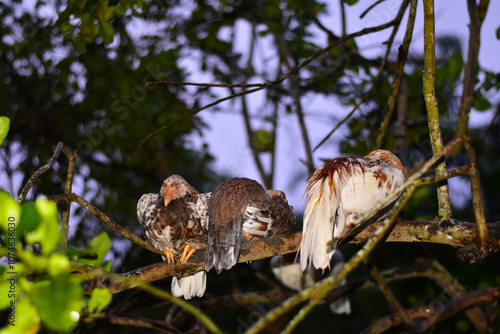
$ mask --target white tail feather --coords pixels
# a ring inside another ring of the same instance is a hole
[[[324,182],[318,182],[309,189],[304,217],[303,235],[300,247],[300,257],[301,271],[303,271],[312,263],[315,268],[326,269],[330,264],[330,259],[333,254],[333,250],[329,250],[328,244],[332,239],[333,223],[335,212],[339,204],[338,196],[333,193],[326,179]]]
[[[182,297],[187,300],[193,298],[194,296],[201,297],[203,296],[206,289],[206,271],[199,271],[193,275],[185,277],[178,279],[174,276],[172,280],[171,290],[172,294],[176,297]]]

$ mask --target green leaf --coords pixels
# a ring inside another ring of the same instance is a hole
[[[491,104],[482,94],[479,94],[479,95],[475,97],[474,102],[473,108],[477,111],[486,111],[490,109],[492,105]]]
[[[24,202],[21,207],[21,219],[19,224],[17,228],[17,239],[21,238],[24,233],[33,231],[40,225],[41,217],[32,202]]]
[[[90,13],[85,13],[82,17],[82,23],[80,29],[80,33],[86,43],[91,43],[94,39],[97,34],[98,30],[98,29],[95,23],[94,19]]]
[[[10,119],[4,116],[0,116],[0,146],[1,146],[8,133],[10,126]]]
[[[500,26],[498,29],[497,27],[496,34],[496,38],[500,40]]]
[[[11,229],[19,224],[20,220],[21,208],[19,204],[10,196],[10,194],[4,191],[0,190],[0,226],[3,231],[8,231],[10,226]]]
[[[55,253],[50,255],[48,263],[48,270],[50,275],[52,276],[56,276],[62,274],[71,272],[70,271],[70,262],[67,256],[63,254]]]
[[[55,277],[50,281],[46,280],[34,283],[31,291],[31,295],[33,302],[37,308],[43,323],[49,330],[64,332],[68,332],[75,328],[79,319],[83,297],[83,292],[81,287],[75,279],[68,275],[60,275]]]
[[[102,263],[105,256],[111,247],[111,241],[107,233],[105,231],[100,234],[94,237],[88,247],[80,251],[79,250],[78,259],[75,261],[82,263],[94,266],[100,266]]]
[[[112,24],[109,22],[101,20],[99,20],[99,25],[100,29],[99,30],[99,34],[102,38],[105,44],[109,44],[113,42],[114,29]]]
[[[356,4],[359,0],[342,0],[342,1],[350,6],[352,6]]]
[[[16,300],[15,309],[15,326],[8,325],[0,330],[0,334],[34,334],[39,332],[40,328],[40,317],[36,308],[32,303],[30,299],[26,296],[19,300]]]
[[[95,288],[92,292],[90,299],[88,303],[88,312],[94,316],[99,316],[102,310],[111,302],[112,298],[112,294],[108,289],[104,288]]]
[[[45,198],[36,201],[34,205],[41,218],[39,226],[33,231],[26,234],[26,240],[29,244],[40,243],[43,254],[49,254],[53,252],[59,244],[60,240],[59,220],[58,219],[56,204]]]
[[[261,152],[269,152],[273,150],[273,134],[270,132],[264,129],[259,129],[254,132],[255,143],[257,147],[257,149]]]

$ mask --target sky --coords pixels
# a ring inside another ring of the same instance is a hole
[[[248,177],[262,182],[248,147],[246,134],[242,117],[234,109],[232,103],[224,103],[219,106],[223,111],[217,112],[209,109],[198,114],[209,127],[204,133],[202,138],[195,136],[191,138],[194,146],[200,145],[204,140],[209,143],[210,151],[216,158],[215,165],[216,170],[235,176]],[[290,203],[297,212],[303,212],[305,205],[304,190],[308,175],[305,167],[300,161],[306,159],[297,120],[295,115],[284,115],[279,124],[277,140],[277,157],[276,174],[274,182],[275,188],[284,190]],[[326,99],[310,95],[302,98],[311,144],[314,148],[321,140],[350,109],[342,106],[333,98]],[[436,2],[435,10],[436,20],[436,35],[455,35],[461,40],[465,60],[467,51],[469,18],[465,1]],[[482,29],[479,62],[486,69],[498,72],[500,68],[498,60],[498,50],[500,43],[495,34],[496,30],[500,25],[495,14],[500,12],[500,1],[491,1]],[[366,27],[376,26],[388,21],[396,15],[400,1],[387,1],[380,4],[361,20],[358,15],[366,9],[367,2],[360,1],[361,5],[347,7],[347,33],[352,33]],[[386,49],[383,44],[387,39],[391,29],[356,39],[357,44],[365,57],[381,55]],[[323,146],[314,153],[315,167],[321,166],[321,159],[331,159],[339,156],[338,143],[347,132],[345,126],[339,129]],[[410,52],[423,53],[423,3],[419,1],[415,26]],[[319,17],[322,23],[337,34],[341,31],[338,9],[338,1],[333,1],[334,5],[328,8],[329,15]],[[450,182],[452,201],[459,205],[464,199],[464,195],[471,192],[467,183],[453,178]],[[469,124],[472,127],[487,123],[492,119],[493,111],[479,113],[472,110]],[[237,39],[243,52],[249,40],[249,27],[242,23],[238,27]],[[258,114],[262,105],[262,98],[258,93],[248,97],[251,113]],[[408,14],[407,10],[393,46],[394,51],[400,45],[404,35]],[[327,45],[325,34],[318,30],[316,40],[322,45]],[[194,71],[191,80],[197,81],[197,75]],[[253,120],[253,127],[258,129],[258,121]],[[221,90],[221,97],[228,92]],[[500,101],[498,96],[493,100]],[[261,46],[265,53],[265,45]]]

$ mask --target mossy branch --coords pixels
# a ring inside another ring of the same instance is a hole
[[[439,111],[436,97],[435,86],[436,67],[435,52],[435,27],[434,0],[424,0],[424,60],[423,83],[423,90],[427,113],[430,138],[434,154],[443,148],[439,117]],[[452,217],[451,202],[450,202],[448,185],[445,180],[438,188],[438,195],[439,215],[446,218]],[[446,171],[446,164],[443,157],[436,167],[436,174],[443,173]]]

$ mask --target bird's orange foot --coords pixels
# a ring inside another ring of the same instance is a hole
[[[191,247],[190,245],[186,244],[184,247],[183,252],[180,258],[180,262],[184,264],[187,263],[188,260],[196,250],[196,249]]]
[[[165,247],[164,252],[166,258],[167,264],[168,262],[170,264],[174,262],[174,253],[167,247]]]

